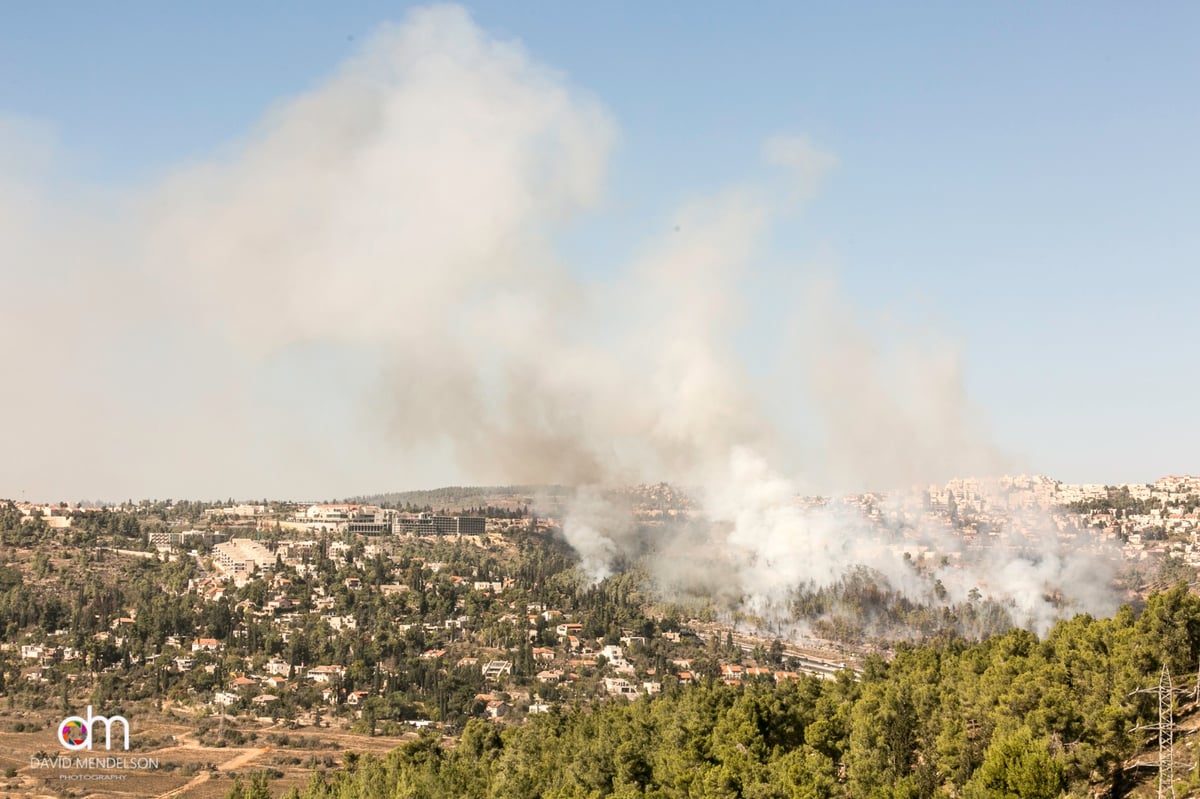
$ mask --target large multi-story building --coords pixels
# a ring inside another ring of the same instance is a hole
[[[311,506],[297,514],[297,520],[307,529],[315,531],[342,531],[370,535],[398,534],[417,535],[483,535],[486,528],[486,519],[480,517],[435,515],[427,512],[412,514],[401,513],[393,509],[349,504],[321,504]]]
[[[238,582],[244,581],[257,569],[261,570],[269,568],[275,564],[275,556],[261,544],[249,539],[235,538],[229,541],[216,545],[213,551],[213,561],[218,569]]]
[[[430,513],[406,514],[395,516],[391,530],[396,534],[419,535],[483,535],[486,528],[486,520],[481,517],[451,516],[442,516]]]
[[[358,510],[346,524],[344,529],[351,532],[369,535],[380,535],[392,532],[393,526],[393,520],[396,514],[394,510],[383,509],[375,506],[364,506]]]
[[[1063,505],[1092,500],[1102,500],[1108,498],[1108,491],[1107,486],[1100,484],[1059,484],[1056,499],[1058,503]]]
[[[314,531],[345,531],[368,534],[383,534],[391,531],[394,512],[375,506],[363,506],[352,504],[315,504],[297,514],[297,520],[303,523],[306,529]]]
[[[161,530],[149,533],[149,542],[159,550],[168,550],[173,546],[201,542],[208,544],[224,541],[226,535],[223,533],[204,530]]]

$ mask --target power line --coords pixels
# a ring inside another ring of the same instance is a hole
[[[1159,684],[1155,687],[1135,690],[1130,694],[1156,694],[1158,709],[1158,723],[1135,727],[1130,731],[1152,730],[1158,733],[1158,799],[1175,799],[1174,776],[1174,757],[1173,742],[1175,729],[1174,714],[1174,698],[1177,693],[1190,696],[1194,699],[1200,700],[1200,664],[1198,667],[1196,685],[1191,688],[1183,686],[1175,689],[1168,666],[1164,664],[1161,669]]]

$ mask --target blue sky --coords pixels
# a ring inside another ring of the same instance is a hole
[[[619,130],[603,204],[563,238],[566,255],[585,276],[620,262],[686,198],[760,176],[760,143],[777,132],[801,134],[839,160],[807,208],[774,226],[763,262],[779,274],[815,259],[833,265],[846,296],[873,329],[881,316],[933,325],[961,349],[967,393],[986,418],[995,440],[1029,469],[1080,482],[1146,481],[1167,473],[1196,472],[1199,316],[1200,105],[1193,100],[1200,76],[1200,5],[1168,2],[1149,10],[1119,3],[754,4],[467,4],[474,21],[492,36],[520,41],[533,59],[558,71],[571,87],[605,106]],[[34,121],[53,133],[57,186],[123,189],[152,183],[181,164],[222,157],[247,136],[268,109],[326,79],[382,22],[403,20],[409,4],[23,4],[1,9],[0,115]],[[766,296],[762,318],[741,345],[750,354],[788,309]]]

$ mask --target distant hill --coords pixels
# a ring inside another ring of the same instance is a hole
[[[456,510],[486,506],[514,508],[528,505],[536,509],[554,510],[573,492],[574,488],[558,485],[519,485],[515,486],[451,486],[434,489],[357,496],[346,500],[353,503],[403,507],[409,505],[440,510]]]

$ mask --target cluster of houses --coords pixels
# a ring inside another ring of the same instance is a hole
[[[339,665],[320,665],[309,668],[301,665],[292,665],[280,658],[274,657],[263,666],[263,674],[255,675],[239,674],[230,679],[227,689],[214,692],[212,703],[224,707],[236,704],[246,695],[251,695],[250,702],[256,707],[269,708],[280,699],[280,694],[290,686],[303,682],[322,687],[322,700],[328,704],[336,704],[341,701],[350,706],[357,706],[370,695],[368,691],[356,690],[341,693],[337,687],[345,677],[346,667]]]
[[[804,506],[839,504],[859,509],[866,518],[886,529],[928,530],[935,527],[950,528],[970,546],[1020,546],[1021,541],[1042,541],[1049,529],[1076,549],[1108,550],[1116,541],[1126,558],[1136,560],[1168,552],[1178,553],[1194,565],[1200,565],[1200,476],[1168,476],[1147,484],[1067,484],[1039,474],[982,479],[958,479],[917,489],[849,495],[840,498],[812,497],[797,500]],[[249,538],[222,539],[228,534],[211,527],[216,523],[251,525],[253,530],[280,529],[311,533],[346,532],[366,535],[481,536],[491,529],[488,520],[476,517],[403,512],[378,506],[349,503],[233,504],[204,511],[210,530],[154,530],[150,541],[161,550],[200,541],[213,546],[216,566],[240,583],[254,570],[268,570],[279,556],[288,565],[298,565],[309,558],[317,540],[285,541],[272,553],[257,550]],[[699,512],[691,498],[667,484],[654,484],[629,488],[630,509],[642,523],[653,524]],[[25,518],[41,518],[52,527],[70,527],[73,514],[101,509],[48,504],[16,503]],[[1070,511],[1072,504],[1105,501],[1113,488],[1127,493],[1130,498],[1158,505],[1139,514],[1098,508],[1087,512]]]
[[[1042,547],[1051,537],[1074,552],[1086,552],[1133,561],[1174,553],[1200,568],[1200,477],[1166,477],[1149,484],[1102,485],[1098,484],[1066,484],[1044,476],[1017,476],[989,480],[961,479],[908,491],[855,494],[833,499],[811,496],[800,501],[805,507],[840,506],[856,511],[881,532],[877,546],[917,556],[932,556],[953,562],[972,549]],[[961,541],[946,551],[934,551],[929,540]],[[1115,494],[1127,499],[1133,509],[1111,501]]]
[[[459,669],[476,673],[496,690],[478,696],[487,718],[507,722],[550,709],[554,702],[540,698],[549,685],[560,691],[578,685],[591,696],[631,699],[660,693],[665,675],[628,654],[645,652],[646,637],[624,629],[617,644],[584,636],[584,624],[564,620],[567,614],[537,602],[528,602],[522,614],[514,603],[506,603],[510,611],[498,617],[498,622],[528,628],[530,641],[552,622],[557,646],[530,646],[527,651],[538,671],[516,680],[511,651],[482,646],[470,636],[469,620],[464,616],[424,626],[445,643],[447,630],[462,631],[457,642],[430,647],[419,656],[443,669]],[[347,665],[338,663],[300,664],[275,656],[265,660],[246,658],[243,669],[218,673],[219,664],[229,667],[226,644],[216,638],[168,636],[161,653],[147,657],[147,662],[160,661],[177,674],[201,670],[220,679],[210,694],[196,695],[195,702],[223,712],[240,705],[261,716],[273,715],[288,692],[306,686],[319,689],[322,703],[361,713],[360,706],[372,695],[366,689],[346,690]],[[269,597],[261,608],[245,600],[240,606],[255,617],[272,619],[284,636],[303,620],[286,594],[291,582],[280,574],[268,577]],[[31,681],[43,680],[42,669],[57,664],[78,661],[82,654],[71,647],[45,642],[4,645],[8,649],[18,649]],[[731,662],[721,664],[720,679],[731,685],[753,678],[777,681],[799,679],[799,673]],[[320,593],[311,604],[334,632],[355,628],[355,617],[333,613],[333,598]],[[191,588],[205,601],[219,601],[229,587],[211,576],[194,582]],[[692,657],[675,657],[667,673],[684,685],[698,681]],[[470,584],[471,590],[502,593],[513,584],[511,580],[480,581],[463,578],[457,584]],[[98,634],[118,646],[124,643],[120,630],[136,620],[130,616],[113,621],[112,631]],[[680,644],[679,633],[664,633],[666,642]]]
[[[395,631],[403,634],[418,626],[429,647],[418,657],[444,670],[463,669],[494,689],[476,696],[488,717],[501,722],[549,709],[555,701],[541,698],[569,692],[628,699],[655,695],[669,679],[686,685],[699,680],[694,654],[676,633],[661,634],[673,657],[655,666],[645,654],[650,641],[633,630],[611,631],[610,638],[587,637],[584,624],[565,611],[526,600],[522,587],[511,577],[482,574],[451,574],[445,563],[423,562],[422,567],[453,588],[458,599],[454,611],[436,619],[411,614],[393,619]],[[1020,477],[991,482],[960,480],[907,495],[865,494],[838,499],[888,530],[901,530],[897,538],[881,537],[880,547],[916,547],[903,533],[936,523],[956,530],[966,541],[1002,535],[1007,543],[1038,535],[1048,519],[1059,538],[1075,539],[1079,547],[1119,542],[1128,558],[1138,558],[1155,551],[1175,551],[1200,567],[1200,478],[1166,478],[1148,486],[1126,486],[1129,496],[1142,502],[1137,513],[1100,507],[1087,511],[1065,509],[1064,505],[1108,498],[1108,486],[1068,486],[1043,477]],[[388,551],[371,529],[352,547],[353,524],[385,525],[392,532],[411,524],[424,533],[482,531],[482,519],[417,515],[414,519],[364,506],[315,505],[299,510],[293,522],[306,530],[337,529],[345,534],[341,540],[284,540],[269,548],[257,541],[236,537],[214,544],[211,572],[204,572],[186,588],[203,604],[247,596],[236,588],[256,579],[266,587],[255,601],[243,598],[233,606],[244,617],[267,622],[285,641],[317,616],[333,637],[358,628],[346,594],[373,590],[386,599],[408,594],[413,589],[403,583],[364,586],[367,563]],[[232,673],[216,672],[218,662],[228,664],[225,642],[198,633],[192,638],[170,637],[159,653],[145,656],[147,663],[162,658],[172,672],[208,671],[219,685],[194,700],[215,709],[249,705],[267,716],[297,687],[316,688],[327,705],[356,708],[372,697],[357,683],[346,688],[347,665],[336,663],[293,663],[279,657],[248,659]],[[49,667],[80,662],[86,655],[63,642],[74,639],[63,631],[0,646],[21,662],[23,678],[38,684]],[[694,512],[685,497],[662,485],[642,488],[634,508],[642,518],[652,520]],[[718,663],[719,679],[728,683],[799,680],[801,672],[738,659]],[[319,584],[301,595],[287,574],[305,576],[318,568],[312,555],[316,546],[326,547],[330,560],[349,567],[327,590]],[[96,638],[120,649],[136,616],[129,610]],[[482,637],[483,626],[511,625],[511,640],[502,645]],[[267,506],[231,506],[222,512],[262,521]],[[471,614],[462,600],[472,592],[487,600],[487,618]],[[22,506],[49,519],[71,519],[59,506]],[[170,533],[161,545],[189,544],[186,534]],[[518,655],[533,662],[515,669]],[[807,504],[828,504],[830,500],[813,498]]]

